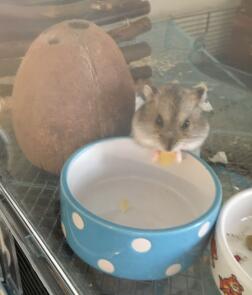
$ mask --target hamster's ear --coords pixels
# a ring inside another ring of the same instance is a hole
[[[196,96],[198,100],[198,104],[202,111],[209,112],[213,111],[213,108],[209,101],[208,102],[207,95],[208,89],[206,85],[204,83],[200,83],[193,88],[195,88]]]
[[[151,87],[147,84],[146,83],[143,87],[143,93],[146,99],[146,101],[147,101],[151,100],[154,94],[153,91],[152,87]]]
[[[201,100],[205,100],[206,98],[206,96],[207,92],[205,88],[201,87],[197,87],[196,89],[197,95]]]
[[[149,101],[154,98],[155,94],[159,93],[158,92],[158,89],[156,87],[148,85],[149,84],[145,84],[143,88],[143,93],[145,97],[146,101]]]
[[[194,87],[196,93],[196,97],[199,99],[199,103],[204,103],[207,99],[207,95],[208,89],[206,85],[207,84],[201,83],[195,86]]]

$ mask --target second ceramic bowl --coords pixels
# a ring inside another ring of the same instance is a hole
[[[252,250],[251,252],[246,244],[247,236],[252,235],[252,188],[241,192],[232,197],[223,207],[217,222],[215,234],[211,241],[212,271],[216,284],[220,291],[220,294],[237,295],[252,295]]]

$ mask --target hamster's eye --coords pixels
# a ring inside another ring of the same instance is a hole
[[[187,120],[185,120],[181,127],[184,131],[185,130],[189,128],[190,124],[190,122],[188,118]]]
[[[156,123],[161,129],[163,126],[164,125],[162,116],[159,114],[156,118],[155,124]]]

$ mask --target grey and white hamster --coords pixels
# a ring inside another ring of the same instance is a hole
[[[161,87],[159,89],[145,85],[142,91],[146,101],[134,114],[132,122],[132,135],[136,142],[141,145],[153,149],[171,151],[189,150],[194,150],[198,148],[203,144],[207,137],[209,132],[209,125],[203,113],[201,106],[206,97],[206,89],[200,86],[195,88],[189,88],[183,87],[179,84],[172,83]]]

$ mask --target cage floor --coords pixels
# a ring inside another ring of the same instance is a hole
[[[8,177],[4,177],[3,181],[17,203],[23,210],[35,229],[57,260],[80,294],[111,295],[219,295],[210,273],[208,249],[195,265],[186,272],[161,281],[145,281],[139,282],[117,279],[95,270],[87,265],[75,255],[65,241],[60,226],[59,179],[34,167],[27,161],[15,142],[11,125],[5,122],[11,119],[6,115],[1,115],[6,124],[3,125],[11,137],[11,143],[7,146],[0,142],[0,166],[5,175],[8,170]],[[214,109],[214,114],[210,116],[211,126],[211,133],[202,153],[202,157],[207,159],[218,151],[225,151],[230,162],[226,166],[218,165],[213,166],[222,183],[225,200],[235,193],[252,185],[251,124],[251,115],[252,105],[251,94],[242,84],[240,80],[226,72],[220,64],[216,65],[225,79],[221,80],[216,80],[209,75],[200,71],[197,65],[199,58],[204,52],[192,52],[193,44],[192,40],[181,32],[174,24],[165,22],[153,25],[152,31],[140,37],[149,42],[153,49],[153,56],[144,62],[151,64],[153,71],[153,81],[160,84],[168,80],[177,80],[190,85],[194,85],[202,81],[207,82],[209,89],[209,98]],[[208,62],[215,63],[211,58]],[[207,54],[204,58],[208,58]]]

